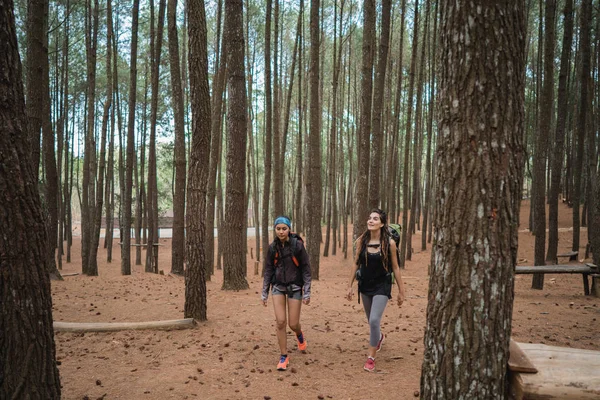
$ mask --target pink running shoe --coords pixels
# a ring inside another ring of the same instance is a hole
[[[381,349],[383,342],[385,338],[385,336],[382,332],[381,335],[381,336],[376,348],[376,350],[378,353]]]
[[[369,372],[375,372],[375,359],[369,356],[364,366],[364,370],[368,371]]]

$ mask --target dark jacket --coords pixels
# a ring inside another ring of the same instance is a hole
[[[303,290],[303,299],[310,299],[311,281],[311,272],[308,254],[302,241],[297,239],[295,247],[296,247],[294,254],[300,265],[296,266],[291,256],[292,251],[290,241],[286,241],[280,251],[278,266],[274,265],[275,250],[275,245],[281,246],[279,239],[275,239],[269,249],[266,259],[264,261],[264,275],[262,293],[261,299],[267,300],[270,286],[272,282],[274,287],[283,292],[287,292],[287,285],[282,283],[288,282],[292,291]],[[300,277],[302,278],[302,286],[299,285]]]

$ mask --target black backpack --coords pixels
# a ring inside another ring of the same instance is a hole
[[[401,225],[397,224],[388,224],[388,230],[397,247],[397,260],[399,266],[400,264],[400,249],[401,233],[402,229]]]
[[[300,270],[300,265],[298,258],[300,250],[298,245],[298,241],[304,243],[300,235],[296,233],[290,233],[289,240],[291,252],[283,255],[280,254],[281,247],[277,246],[277,239],[272,242],[270,246],[272,257],[272,263],[275,269],[282,266],[282,260],[286,258],[291,257],[294,264],[298,269],[296,272],[296,278],[287,282],[280,282],[276,281],[276,273],[274,273],[271,282],[273,285],[274,283],[288,285],[294,283],[301,287],[302,287],[304,283],[302,274]],[[285,278],[285,268],[284,270],[284,280]]]

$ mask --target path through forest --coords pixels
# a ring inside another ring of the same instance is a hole
[[[249,290],[237,292],[221,291],[222,271],[217,271],[208,285],[208,321],[193,329],[178,331],[128,331],[112,333],[56,333],[56,341],[64,399],[322,399],[350,399],[383,398],[410,399],[418,397],[423,347],[422,341],[426,316],[429,252],[420,252],[421,234],[413,235],[413,246],[416,251],[403,274],[408,301],[400,308],[388,304],[383,321],[383,330],[387,336],[382,350],[377,357],[377,374],[369,374],[362,369],[366,356],[368,330],[362,306],[344,299],[351,263],[339,252],[335,257],[321,258],[321,280],[314,283],[311,305],[303,308],[302,323],[308,342],[308,354],[297,353],[290,332],[288,339],[291,360],[288,372],[275,371],[278,355],[271,302],[266,309],[259,302],[262,280],[253,274],[253,261],[248,254]],[[62,282],[52,282],[54,320],[73,322],[113,322],[177,319],[183,317],[184,283],[182,278],[144,273],[142,266],[134,266],[132,276],[120,276],[120,257],[117,245],[112,264],[105,263],[105,250],[99,252],[99,277],[69,276]],[[513,322],[513,338],[518,341],[600,350],[600,299],[583,295],[581,276],[547,275],[544,291],[531,291],[531,276],[520,274],[517,278]],[[533,237],[526,231],[529,203],[523,201],[519,242],[520,265],[533,265]],[[571,250],[571,210],[560,204],[559,252]],[[161,239],[159,270],[170,271],[170,239]],[[78,240],[73,247],[73,263],[64,265],[63,273],[80,272],[81,266]],[[587,243],[587,232],[583,229],[581,244]]]

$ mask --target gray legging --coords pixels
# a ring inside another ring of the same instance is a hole
[[[372,347],[376,347],[380,339],[381,335],[380,327],[382,316],[388,301],[388,297],[385,295],[366,295],[361,293],[361,296],[364,308],[370,328],[370,336],[369,345]]]

